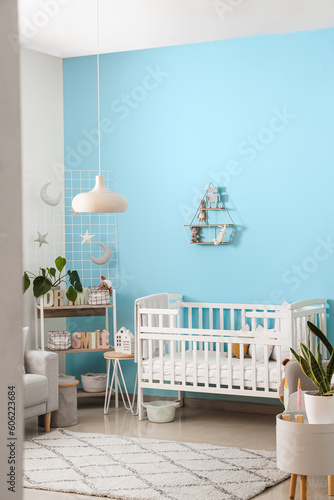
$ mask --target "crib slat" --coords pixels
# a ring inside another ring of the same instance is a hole
[[[256,319],[257,318],[253,317],[251,319],[251,329],[254,333],[256,330]]]
[[[221,343],[220,345],[217,341],[216,346],[216,387],[219,388],[220,386],[221,373],[220,372],[220,351]]]
[[[244,368],[244,344],[240,344],[239,347],[239,359],[240,357],[239,365],[239,369],[240,385],[240,389],[243,390],[244,390],[244,377],[245,373]]]
[[[232,345],[230,341],[228,344],[228,388],[231,389],[232,389]]]
[[[224,309],[222,308],[219,309],[220,313],[220,330],[224,330]]]
[[[149,341],[149,378],[149,382],[152,383],[153,377],[153,342],[150,338]]]
[[[209,371],[208,352],[208,344],[206,341],[204,344],[204,357],[205,375],[205,387],[208,387],[209,385]]]
[[[201,307],[198,308],[199,314],[199,329],[202,329],[203,327],[203,308]]]
[[[268,345],[264,345],[264,379],[265,391],[269,392],[269,375],[268,356]]]
[[[186,385],[186,356],[185,345],[185,341],[181,341],[182,359],[182,384],[185,385]]]
[[[267,332],[268,328],[268,317],[265,317],[264,320],[264,330],[266,330]]]
[[[196,388],[197,384],[197,347],[197,343],[195,342],[193,342],[193,384]]]
[[[188,310],[188,328],[192,328],[192,307],[189,307]]]
[[[159,340],[159,367],[160,383],[163,383],[164,379],[164,372],[163,359],[164,351],[163,344],[163,340]]]
[[[170,362],[171,384],[174,384],[175,382],[175,342],[176,341],[172,340],[170,342]]]
[[[235,310],[233,307],[230,311],[231,318],[230,316],[231,322],[231,330],[235,330]]]
[[[213,327],[213,308],[209,308],[209,327],[212,331]]]
[[[242,327],[245,326],[246,322],[246,316],[245,309],[242,309],[241,312],[241,325]]]
[[[253,344],[253,351],[254,353],[252,357],[252,391],[256,392],[257,385],[256,362],[256,344]]]

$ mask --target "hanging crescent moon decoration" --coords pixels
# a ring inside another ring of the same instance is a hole
[[[58,205],[61,199],[62,193],[60,192],[58,196],[54,198],[51,198],[47,193],[47,187],[53,182],[51,181],[47,183],[41,188],[40,195],[41,199],[47,204],[51,206],[55,206]]]
[[[97,258],[94,258],[91,254],[90,256],[91,260],[96,264],[98,265],[102,265],[108,262],[111,256],[111,251],[108,246],[102,243],[99,243],[100,246],[104,249],[105,253],[101,257]]]

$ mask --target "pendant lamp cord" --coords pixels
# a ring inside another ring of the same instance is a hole
[[[100,131],[100,79],[99,58],[100,53],[99,38],[99,0],[95,0],[97,1],[97,76],[98,98],[98,144],[99,166],[99,175],[101,175],[101,162]]]

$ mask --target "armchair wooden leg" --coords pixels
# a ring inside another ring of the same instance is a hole
[[[291,474],[290,487],[289,500],[294,500],[295,498],[296,487],[297,479],[297,475],[295,474]]]
[[[334,496],[334,475],[329,475],[328,478],[328,495],[330,496]]]
[[[45,432],[50,432],[51,415],[51,412],[49,412],[44,415],[44,426]]]

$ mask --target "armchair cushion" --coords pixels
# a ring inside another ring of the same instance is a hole
[[[42,403],[46,403],[48,396],[48,378],[42,375],[30,374],[25,374],[23,378],[24,384],[24,407],[26,408],[37,405]]]
[[[53,411],[58,409],[58,354],[49,352],[37,350],[32,350],[25,353],[25,364],[26,374],[44,377],[46,379],[47,389],[46,409],[46,413]],[[45,383],[40,382],[39,386],[41,390]],[[29,401],[28,395],[26,400]],[[42,396],[41,392],[40,399]],[[39,397],[36,396],[37,400]]]

